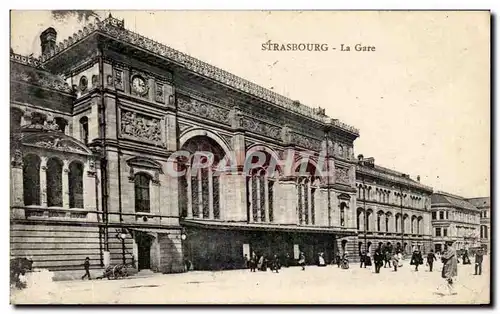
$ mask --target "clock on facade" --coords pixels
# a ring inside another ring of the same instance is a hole
[[[146,95],[148,91],[148,87],[145,80],[140,76],[134,76],[132,79],[132,89],[135,94],[142,96]]]

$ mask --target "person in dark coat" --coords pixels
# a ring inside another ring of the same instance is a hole
[[[339,269],[341,265],[341,261],[342,259],[339,252],[338,253],[337,251],[335,260],[338,267]]]
[[[418,266],[422,264],[423,264],[423,260],[421,252],[417,249],[416,248],[412,255],[410,265],[415,265],[415,271],[418,271]]]
[[[255,272],[257,267],[257,257],[255,253],[256,252],[252,252],[251,257],[249,261],[249,267],[251,272]]]
[[[91,280],[91,276],[89,271],[90,267],[90,261],[89,257],[86,257],[86,258],[83,265],[84,267],[85,273],[82,277],[81,279],[84,280],[87,276],[89,280]]]
[[[288,268],[290,265],[290,257],[289,253],[286,253],[284,264],[284,266]]]
[[[385,259],[384,268],[386,268],[388,264],[390,268],[391,266],[391,262],[392,254],[390,250],[386,250],[384,258]]]
[[[484,255],[482,250],[478,250],[475,255],[475,274],[473,275],[481,275],[482,273],[482,269],[483,255]]]
[[[375,251],[374,255],[375,273],[379,273],[381,268],[384,263],[385,256],[384,255],[382,252],[381,248],[377,248]]]
[[[276,271],[276,273],[278,273],[280,268],[281,268],[281,264],[278,255],[274,255],[271,265],[271,271]]]
[[[433,268],[433,262],[437,259],[432,249],[427,255],[427,264],[429,267],[430,272],[432,272]]]
[[[366,254],[363,250],[360,254],[360,268],[366,268]]]

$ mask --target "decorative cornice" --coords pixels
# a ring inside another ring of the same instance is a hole
[[[336,119],[332,119],[325,115],[321,108],[312,108],[290,99],[242,78],[183,53],[146,37],[125,29],[123,20],[119,20],[110,16],[105,20],[94,23],[90,23],[77,33],[60,43],[52,50],[42,55],[40,61],[43,63],[51,59],[55,56],[73,46],[93,33],[97,31],[116,39],[139,47],[155,54],[173,61],[191,71],[212,79],[236,89],[245,92],[291,111],[305,116],[312,119],[323,122],[352,134],[359,136],[359,130]]]

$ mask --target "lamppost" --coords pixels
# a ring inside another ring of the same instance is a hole
[[[362,180],[363,188],[363,203],[364,221],[364,250],[366,254],[367,252],[367,230],[368,225],[366,207],[366,192],[365,179],[363,176]]]
[[[120,232],[116,234],[116,237],[121,240],[122,248],[122,260],[123,264],[126,264],[126,260],[125,251],[126,251],[125,246],[125,239],[127,238],[128,234],[126,230],[127,229],[122,228]]]
[[[400,185],[400,206],[401,224],[401,248],[400,248],[403,252],[401,253],[404,253],[404,225],[403,206],[403,192],[402,185]]]

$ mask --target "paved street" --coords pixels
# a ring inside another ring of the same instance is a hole
[[[382,268],[380,274],[375,274],[373,267],[360,269],[358,264],[352,264],[350,270],[343,270],[333,266],[322,268],[310,266],[303,272],[299,267],[285,268],[278,274],[269,271],[252,273],[247,270],[240,270],[217,272],[192,272],[180,274],[156,275],[152,277],[121,280],[79,281],[56,282],[51,285],[43,285],[45,290],[50,293],[28,291],[19,293],[13,295],[13,303],[29,303],[33,302],[58,303],[130,304],[205,303],[268,303],[351,304],[400,304],[413,303],[440,304],[444,303],[483,304],[489,302],[489,260],[485,259],[482,276],[473,276],[473,265],[459,265],[459,275],[456,287],[457,296],[441,296],[435,293],[438,285],[442,284],[444,280],[440,278],[441,263],[437,262],[431,274],[423,264],[416,273],[408,260],[404,260],[404,266],[395,272],[388,268]]]

